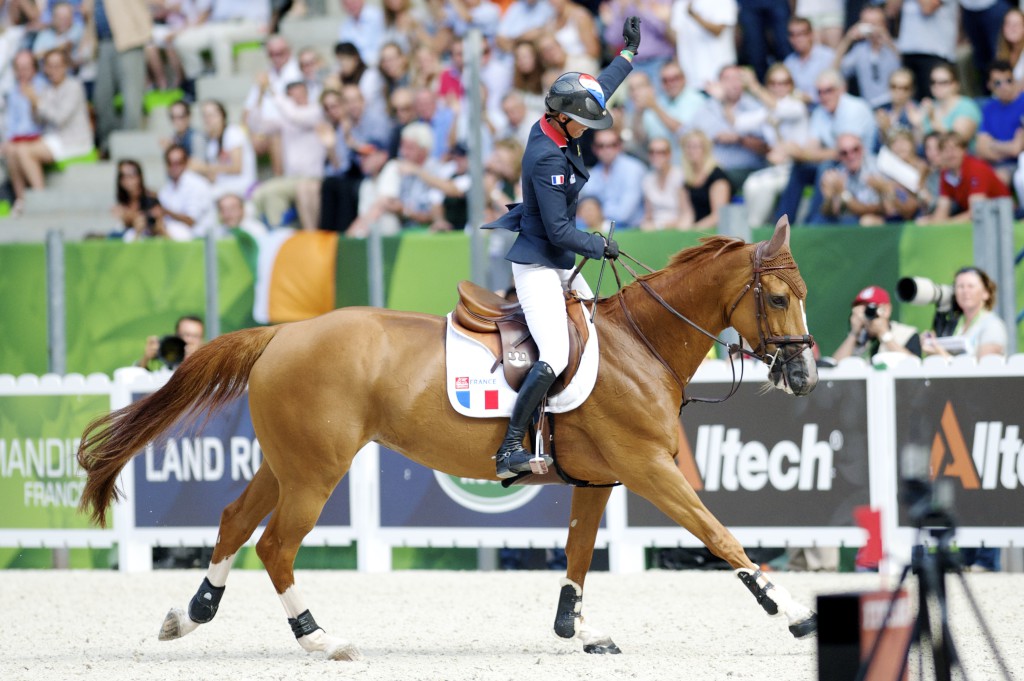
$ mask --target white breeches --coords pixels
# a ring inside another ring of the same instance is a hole
[[[547,363],[558,376],[568,365],[569,341],[567,316],[563,293],[567,288],[573,269],[562,270],[535,264],[527,265],[512,263],[512,271],[518,298],[524,312],[527,324],[538,347],[540,361]],[[581,274],[573,281],[572,288],[578,291],[585,298],[593,298],[593,293]]]

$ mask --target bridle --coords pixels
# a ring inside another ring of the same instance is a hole
[[[725,317],[726,326],[732,326],[731,317],[745,295],[752,290],[755,298],[755,314],[759,340],[758,346],[751,351],[742,350],[743,354],[756,358],[766,363],[770,368],[779,361],[783,347],[790,345],[802,346],[798,352],[794,352],[780,360],[784,366],[804,350],[813,347],[814,341],[810,334],[798,335],[773,335],[769,327],[765,299],[765,295],[761,280],[762,275],[797,269],[796,264],[788,252],[775,255],[769,263],[764,262],[764,252],[769,242],[760,242],[756,247],[752,256],[752,277],[737,297]],[[776,352],[771,355],[766,354],[769,343],[777,346]],[[801,300],[805,297],[806,292],[794,291]],[[794,284],[783,277],[793,289]]]
[[[783,278],[801,300],[807,295],[801,281],[784,273],[790,270],[796,271],[797,267],[788,251],[778,254],[766,262],[763,256],[769,242],[761,242],[755,247],[752,257],[752,271],[751,278],[740,292],[728,310],[723,315],[726,327],[730,327],[733,314],[746,294],[753,290],[758,342],[757,347],[749,350],[736,343],[726,343],[677,310],[649,285],[624,259],[628,259],[651,273],[655,270],[622,251],[618,261],[610,261],[617,286],[621,290],[623,286],[616,263],[621,264],[643,290],[668,312],[711,340],[727,348],[732,372],[732,385],[728,394],[720,398],[685,397],[685,384],[667,361],[644,334],[626,305],[624,295],[617,296],[620,306],[629,325],[651,353],[667,370],[677,384],[683,397],[682,407],[691,402],[718,403],[724,401],[736,393],[743,377],[743,364],[737,380],[735,358],[739,356],[746,356],[759,360],[768,366],[770,371],[777,366],[783,366],[802,354],[802,350],[814,346],[814,339],[810,334],[798,335],[780,335],[772,333],[769,324],[761,275],[770,274]],[[793,345],[802,346],[800,350],[783,357],[783,347]],[[768,344],[776,345],[775,353],[768,354]],[[584,263],[577,267],[577,273]]]

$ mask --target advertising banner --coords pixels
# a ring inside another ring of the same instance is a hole
[[[194,419],[185,419],[171,428],[166,436],[155,441],[133,460],[135,492],[135,523],[137,527],[215,527],[219,525],[222,510],[242,493],[262,461],[262,453],[255,435],[249,411],[247,394],[207,417],[205,413]],[[320,516],[319,526],[350,526],[351,522],[348,477],[339,483]],[[135,394],[132,399],[140,399],[145,394]]]
[[[749,382],[741,385],[736,394],[722,404],[691,403],[682,411],[681,422],[685,437],[676,463],[712,513],[726,526],[749,527],[853,527],[853,508],[869,503],[869,478],[867,408],[867,382],[863,380],[822,381],[809,396],[797,398],[775,390],[764,394],[761,385]],[[656,527],[676,525],[649,502],[631,492],[627,504],[628,527]],[[728,394],[730,383],[701,383],[689,385],[687,393],[711,396]]]
[[[934,481],[943,481],[952,487],[952,511],[959,527],[1024,527],[1024,492],[1024,455],[1020,433],[1024,418],[1018,401],[1024,389],[1024,376],[1001,377],[896,379],[895,384],[896,426],[895,431],[898,478],[925,476]],[[899,510],[899,524],[906,527],[914,525],[902,498]],[[924,460],[905,460],[908,454]]]
[[[92,529],[88,516],[76,513],[85,482],[84,473],[78,465],[76,455],[81,436],[90,420],[110,410],[110,395],[59,395],[0,395],[0,524],[0,528],[49,529]]]
[[[514,527],[565,528],[569,522],[571,489],[560,485],[538,486],[534,485],[503,488],[499,482],[455,477],[428,469],[387,448],[380,447],[380,527]]]

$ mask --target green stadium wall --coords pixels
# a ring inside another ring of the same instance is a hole
[[[179,315],[205,312],[204,244],[151,241],[127,245],[119,242],[85,241],[65,244],[67,353],[66,364],[68,373],[111,373],[118,367],[130,365],[141,355],[146,336],[170,334]],[[790,244],[809,288],[808,319],[823,354],[831,354],[847,332],[850,301],[862,287],[876,283],[892,291],[899,277],[918,275],[949,283],[957,268],[974,262],[971,226],[921,227],[909,225],[878,228],[796,228]],[[42,244],[0,245],[0,374],[42,374],[48,371],[45,248]],[[465,234],[434,234],[415,232],[384,240],[387,307],[443,315],[454,306],[456,282],[470,277],[470,240]],[[252,317],[255,246],[245,234],[218,243],[220,325],[222,333],[255,325]],[[338,245],[336,299],[338,306],[365,305],[369,298],[365,241],[341,239]],[[674,252],[697,243],[704,233],[676,232],[622,232],[616,235],[623,250],[653,268],[663,267]],[[934,308],[895,303],[897,318],[923,329],[930,327]],[[1018,309],[1024,304],[1024,277],[1018,269],[1017,286]],[[601,288],[604,296],[614,292],[614,278],[608,273]],[[584,273],[592,286],[596,283],[597,263],[590,263]],[[1018,250],[1024,242],[1024,226],[1015,226],[1015,240]],[[769,238],[769,228],[755,230],[754,239]]]

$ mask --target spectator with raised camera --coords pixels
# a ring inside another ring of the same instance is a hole
[[[188,357],[203,344],[205,327],[201,317],[193,315],[186,315],[179,318],[175,326],[175,334],[162,338],[154,335],[147,338],[143,355],[134,365],[152,371],[157,361],[164,367],[173,369],[182,361]]]
[[[868,286],[859,292],[852,303],[850,322],[850,332],[831,356],[837,361],[853,356],[859,356],[869,361],[880,353],[897,353],[921,357],[922,345],[920,334],[914,327],[892,320],[892,307],[889,293],[883,288],[876,286]]]

